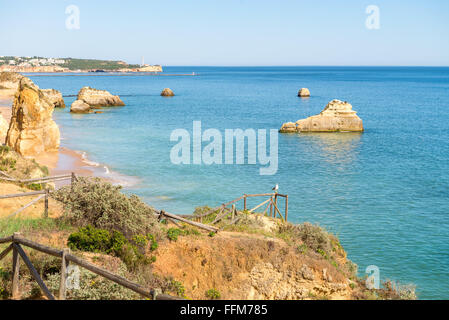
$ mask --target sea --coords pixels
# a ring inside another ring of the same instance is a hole
[[[190,214],[198,207],[206,205],[214,207],[245,194],[269,192],[278,183],[280,193],[289,195],[288,220],[295,223],[310,222],[320,225],[338,236],[350,259],[357,264],[360,277],[367,276],[366,271],[378,268],[381,281],[392,280],[402,285],[414,284],[419,299],[449,299],[449,68],[441,67],[165,67],[163,75],[30,76],[40,88],[55,88],[63,93],[67,108],[55,110],[53,116],[61,131],[61,145],[79,152],[106,174],[121,180],[125,192],[136,194],[153,207],[177,214]],[[226,164],[176,164],[170,154],[178,142],[170,138],[175,130],[193,133],[193,121],[201,121],[202,131],[215,128],[224,135],[226,129],[267,129],[267,142],[269,129],[278,130],[284,122],[295,121],[318,113],[333,99],[348,101],[363,120],[365,131],[361,133],[307,133],[277,135],[278,168],[274,175],[260,175],[260,163]],[[121,97],[127,106],[104,108],[100,114],[70,114],[70,105],[83,85],[106,90]],[[311,98],[298,98],[297,93],[302,86],[310,89]],[[176,96],[167,99],[159,95],[163,88],[171,88]],[[248,208],[262,200],[250,199]],[[191,74],[195,76],[178,76],[174,74]],[[280,210],[283,211],[284,202],[280,200]]]

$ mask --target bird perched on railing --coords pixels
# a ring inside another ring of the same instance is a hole
[[[276,193],[277,193],[279,188],[278,184],[276,184],[275,187],[272,188],[272,190]]]

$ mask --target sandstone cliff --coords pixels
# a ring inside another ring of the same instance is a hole
[[[125,105],[118,95],[113,95],[105,90],[100,90],[88,87],[84,87],[78,92],[77,100],[81,100],[92,107],[116,106],[123,106]]]
[[[0,72],[0,89],[12,89],[17,90],[20,80],[24,77],[20,74],[15,72]]]
[[[360,132],[364,130],[362,120],[356,115],[356,111],[352,110],[352,105],[347,102],[343,102],[336,99],[329,102],[321,113],[317,115],[309,117],[305,119],[299,120],[295,123],[289,122],[283,124],[280,130],[281,133],[300,132],[338,132],[345,131]]]
[[[146,65],[140,68],[137,68],[137,71],[140,72],[161,72],[163,71],[161,66],[159,65]]]
[[[43,89],[41,90],[48,100],[52,103],[55,108],[65,108],[65,103],[61,92],[57,90],[53,89]]]
[[[6,136],[8,128],[8,123],[5,119],[1,113],[0,115],[0,144],[4,143]]]
[[[53,104],[47,99],[45,95],[30,79],[23,77],[20,82],[19,87],[14,99],[12,110],[12,115],[6,139],[6,144],[23,156],[28,156],[37,155],[46,152],[59,150],[60,136],[59,128],[53,120],[52,115],[54,108]]]
[[[81,100],[76,100],[72,103],[71,107],[70,112],[75,113],[92,113],[93,111],[92,107],[83,101]]]

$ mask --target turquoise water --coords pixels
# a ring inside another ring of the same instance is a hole
[[[128,181],[127,191],[138,194],[154,206],[175,213],[191,213],[196,206],[205,205],[215,206],[246,193],[269,192],[277,182],[281,193],[289,194],[289,220],[295,222],[309,221],[320,224],[338,235],[350,258],[358,264],[361,276],[368,265],[377,265],[380,269],[381,278],[416,284],[419,297],[426,299],[449,298],[449,68],[281,67],[237,68],[199,67],[166,67],[166,73],[196,72],[200,76],[192,77],[92,76],[88,77],[31,77],[42,88],[54,88],[62,91],[64,95],[75,95],[81,87],[87,85],[121,95],[127,107],[106,109],[104,114],[72,115],[67,110],[56,110],[53,117],[61,127],[62,145],[73,149],[86,151],[89,159],[108,166],[108,170],[136,178]],[[169,142],[172,129],[183,128],[191,131],[193,120],[201,120],[203,129],[249,128],[278,129],[283,122],[294,121],[320,112],[327,102],[335,98],[349,101],[362,119],[366,130],[363,134],[343,133],[279,135],[279,168],[275,176],[259,176],[259,165],[175,165],[170,163],[170,151],[175,142]],[[309,87],[313,96],[309,99],[300,99],[295,95],[300,87]],[[158,93],[166,87],[172,88],[177,96],[163,99]],[[69,106],[75,97],[65,97]]]

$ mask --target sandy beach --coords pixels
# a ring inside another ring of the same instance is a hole
[[[61,146],[58,152],[57,152],[40,155],[34,157],[37,162],[48,167],[51,175],[70,173],[73,172],[81,176],[93,176],[98,167],[93,165],[84,157],[82,153],[71,150]],[[12,90],[0,90],[0,112],[7,122],[10,122],[12,111],[13,95]],[[6,137],[0,137],[0,139],[4,139]]]

